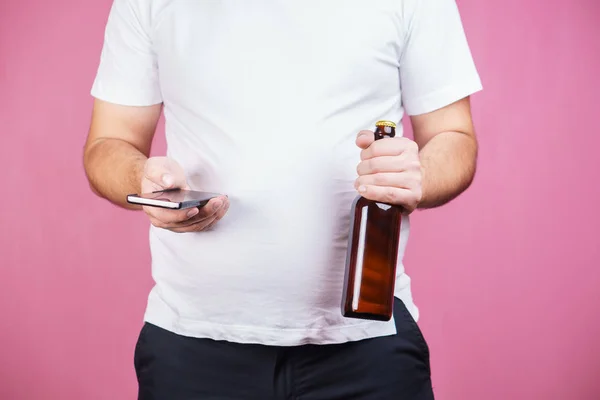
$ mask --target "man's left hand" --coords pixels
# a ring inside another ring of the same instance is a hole
[[[403,207],[406,213],[410,213],[416,209],[422,198],[422,169],[419,157],[419,149],[417,143],[407,138],[402,137],[392,138],[385,138],[375,141],[373,131],[360,131],[355,143],[361,148],[361,161],[357,167],[357,171],[359,176],[355,183],[355,187],[361,196],[371,200]]]

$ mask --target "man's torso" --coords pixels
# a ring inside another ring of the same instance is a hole
[[[147,320],[182,334],[237,341],[287,345],[310,342],[333,343],[393,333],[393,320],[388,323],[343,319],[340,309],[351,201],[358,195],[353,185],[360,153],[354,139],[361,129],[372,129],[377,119],[400,120],[403,114],[398,70],[403,40],[403,27],[397,1],[378,0],[370,2],[338,0],[317,3],[274,1],[248,2],[216,1],[154,1],[149,13],[152,40],[157,59],[161,91],[165,109],[168,155],[184,166],[191,188],[227,194],[232,204],[227,216],[208,232],[183,235],[153,228],[150,236],[156,285],[150,296]],[[400,251],[397,292],[416,315],[402,263]],[[406,241],[409,227],[406,219],[401,240]]]

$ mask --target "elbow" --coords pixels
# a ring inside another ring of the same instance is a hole
[[[475,135],[470,136],[472,141],[472,145],[471,160],[468,177],[468,185],[467,187],[471,185],[475,178],[477,172],[479,152],[479,146],[478,141]]]
[[[94,181],[93,175],[93,161],[92,152],[93,146],[86,144],[83,150],[83,167],[86,178],[90,189],[92,193],[101,198],[106,198],[98,189]]]
[[[462,184],[460,190],[461,193],[467,190],[473,183],[475,179],[477,173],[478,157],[478,144],[476,138],[473,136],[468,136],[470,140],[470,151],[467,152],[468,156],[466,162],[464,162]]]
[[[97,196],[104,199],[105,197],[101,192],[97,190],[97,189],[92,182],[88,180],[89,182],[89,187],[92,193]]]

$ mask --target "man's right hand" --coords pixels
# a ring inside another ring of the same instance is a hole
[[[152,143],[157,124],[161,114],[162,104],[148,106],[124,106],[95,99],[91,125],[84,152],[84,166],[91,187],[96,194],[124,208],[137,210],[140,206],[129,204],[126,200],[127,194],[140,191],[144,193],[174,188],[189,189],[182,167],[175,161],[166,157],[149,157]],[[143,207],[144,212],[148,215],[152,224],[157,227],[177,232],[197,232],[207,230],[224,216],[230,206],[227,196],[221,196],[212,200],[203,207],[183,210],[171,210],[154,207]]]
[[[204,231],[209,229],[225,215],[229,207],[229,202],[227,196],[221,196],[210,200],[204,207],[181,210],[172,210],[155,207],[144,206],[143,210],[149,217],[152,224],[157,227],[179,233]],[[189,189],[182,167],[175,161],[166,157],[151,157],[145,163],[141,187],[143,193],[175,188]]]

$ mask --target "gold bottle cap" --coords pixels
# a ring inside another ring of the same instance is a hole
[[[379,120],[375,125],[378,127],[389,127],[396,128],[396,124],[394,122],[383,120]]]

